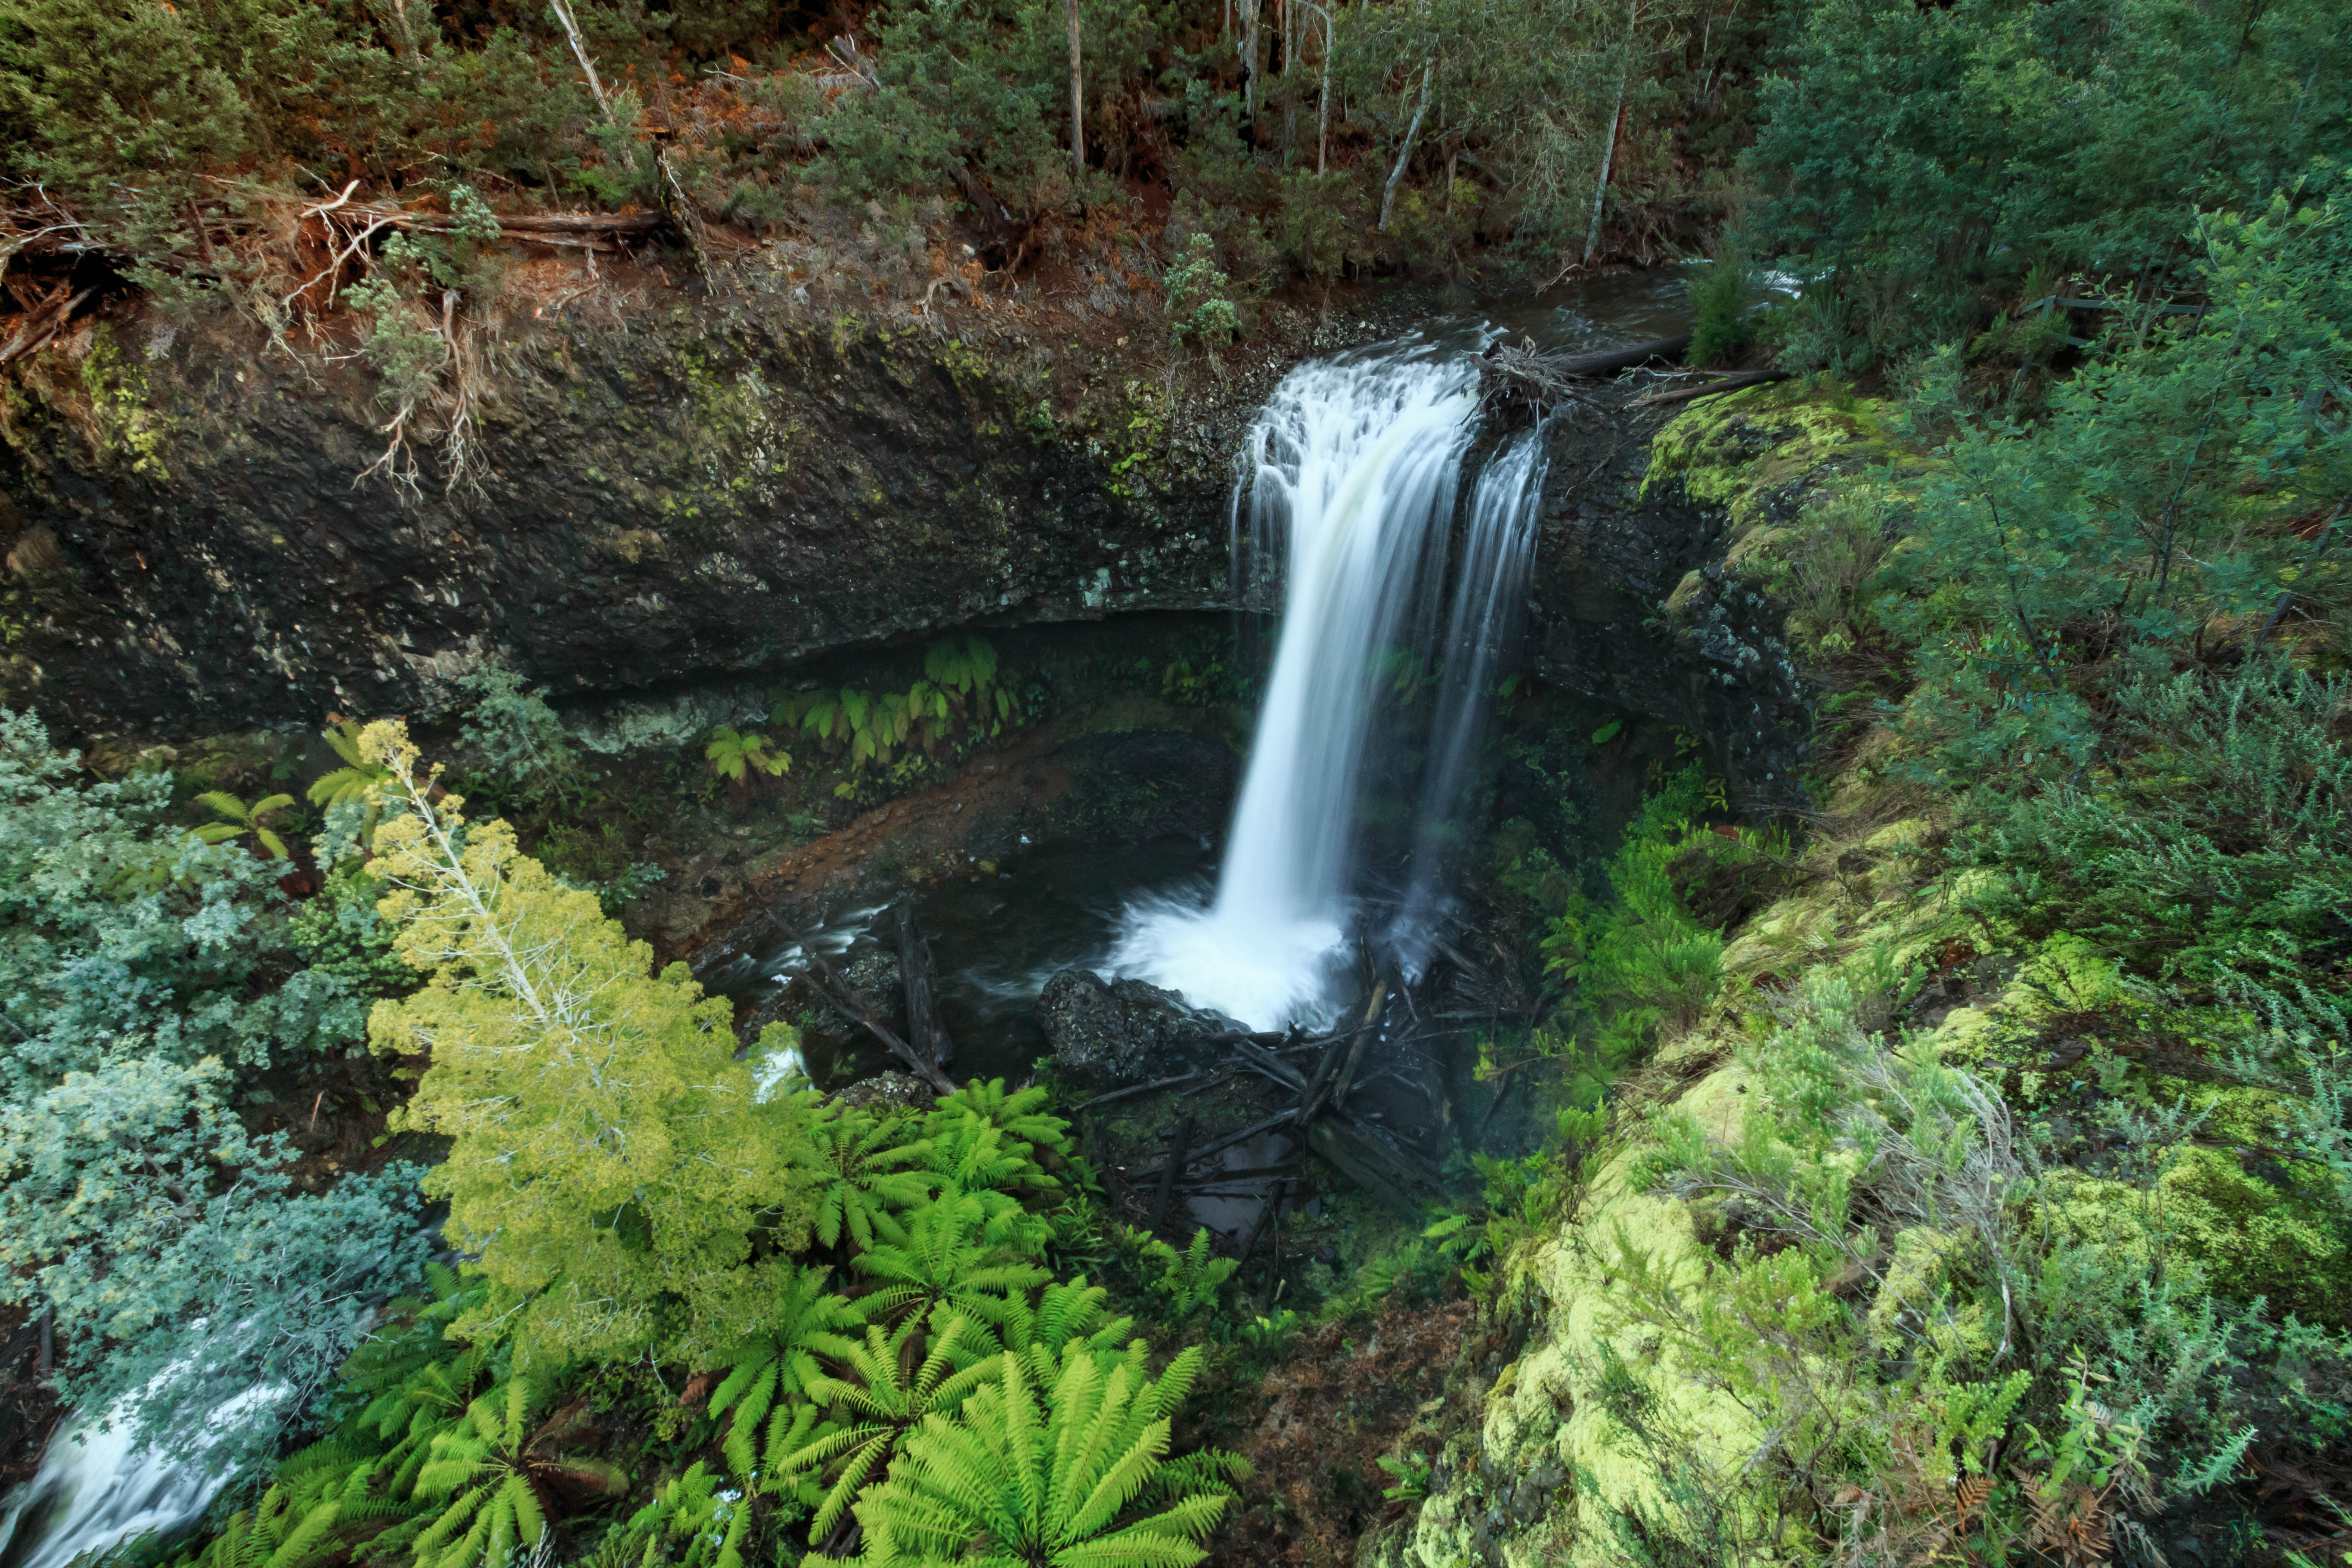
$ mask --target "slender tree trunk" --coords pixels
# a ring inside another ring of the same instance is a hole
[[[1255,144],[1255,117],[1259,87],[1259,20],[1264,0],[1243,0],[1241,44],[1244,74],[1244,118],[1252,126],[1251,142]]]
[[[602,85],[568,0],[550,0],[551,5],[566,34],[567,38],[596,101],[608,121],[618,127],[620,122]]]
[[[1629,0],[1627,33],[1617,98],[1595,191],[1581,263],[1589,265],[1597,247],[1607,187],[1612,172],[1614,152],[1622,132],[1638,25],[1639,0]]]
[[[1398,161],[1386,184],[1377,232],[1388,232],[1395,195],[1408,167],[1428,107],[1433,70],[1433,56],[1425,61],[1421,93],[1415,112],[1409,124]]]
[[[390,12],[396,53],[401,59],[413,62],[416,52],[415,37],[407,8],[407,0],[383,0],[384,8]]]
[[[1589,265],[1596,249],[1603,211],[1605,195],[1612,174],[1614,150],[1618,140],[1624,111],[1622,88],[1619,103],[1612,121],[1612,129],[1606,144],[1591,207],[1587,237],[1581,258],[1582,264]]]
[[[1083,90],[1079,0],[1066,0],[1069,54],[1071,127],[1071,154],[1074,175],[1083,178],[1086,166],[1083,125]]]
[[[1325,37],[1318,102],[1318,141],[1317,173],[1319,177],[1326,172],[1330,98],[1330,75],[1337,0],[1328,0],[1333,8],[1322,11]]]

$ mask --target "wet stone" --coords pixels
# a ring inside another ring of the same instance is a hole
[[[1220,1054],[1216,1037],[1240,1028],[1234,1021],[1191,1007],[1174,994],[1133,978],[1108,981],[1088,970],[1072,968],[1056,973],[1046,984],[1038,1000],[1038,1018],[1061,1069],[1087,1079],[1109,1083],[1138,1082],[1181,1075],[1209,1064]]]
[[[931,1110],[937,1092],[911,1074],[891,1070],[850,1084],[833,1097],[838,1102],[883,1113],[904,1110],[919,1112]]]

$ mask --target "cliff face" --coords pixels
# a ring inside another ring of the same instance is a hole
[[[1233,364],[1171,374],[1142,356],[977,317],[889,325],[736,298],[701,300],[619,325],[558,319],[515,327],[489,359],[470,479],[448,489],[429,473],[413,498],[362,472],[384,446],[374,382],[353,363],[290,354],[226,327],[175,333],[136,313],[97,325],[11,369],[0,399],[0,696],[83,735],[315,722],[327,713],[429,712],[452,698],[454,677],[500,661],[562,696],[597,697],[773,670],[812,654],[973,624],[1011,624],[1227,605],[1231,455],[1250,410],[1297,359],[1396,331],[1410,313],[1356,311],[1339,323],[1269,310],[1267,332]],[[1752,797],[1780,794],[1809,718],[1762,599],[1721,578],[1721,510],[1651,484],[1645,425],[1612,386],[1580,423],[1557,421],[1531,612],[1539,673],[1620,707],[1683,723],[1714,739],[1735,786]],[[1698,608],[1673,622],[1664,607],[1697,571]]]
[[[91,731],[281,721],[432,707],[454,674],[496,658],[562,693],[609,692],[774,666],[824,649],[990,618],[1048,620],[1129,607],[1213,605],[1223,594],[1225,463],[1214,420],[1192,441],[1171,439],[1159,387],[1087,388],[1011,333],[961,335],[708,304],[621,331],[547,325],[518,337],[498,358],[478,430],[475,479],[447,491],[433,478],[407,502],[381,478],[353,482],[383,445],[368,377],[271,352],[237,333],[179,343],[137,319],[100,326],[24,367],[8,393],[0,478],[11,595],[6,695]]]
[[[1796,773],[1812,723],[1812,696],[1780,637],[1784,605],[1732,559],[1741,533],[1726,505],[1703,484],[1695,489],[1670,446],[1654,451],[1652,437],[1664,420],[1630,405],[1630,392],[1612,387],[1595,413],[1551,422],[1538,555],[1531,582],[1532,664],[1541,678],[1624,710],[1675,722],[1709,739],[1733,792],[1751,805],[1774,806],[1797,801]]]

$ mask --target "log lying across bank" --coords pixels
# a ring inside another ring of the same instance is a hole
[[[1611,376],[1648,364],[1678,362],[1689,348],[1691,335],[1682,334],[1611,349],[1568,354],[1546,354],[1529,339],[1496,344],[1483,355],[1486,398],[1528,403],[1542,412],[1557,404],[1579,397],[1574,383]]]
[[[956,1093],[959,1088],[944,1070],[940,1060],[928,1050],[920,1049],[897,1034],[860,1000],[855,990],[812,941],[789,923],[771,906],[766,911],[771,923],[800,946],[810,961],[810,973],[803,978],[818,997],[861,1026],[913,1072],[942,1095]],[[902,931],[912,930],[910,913]],[[943,1031],[936,1037],[944,1042]]]

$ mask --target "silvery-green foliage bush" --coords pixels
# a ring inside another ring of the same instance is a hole
[[[0,1108],[0,1302],[51,1306],[58,1315],[67,1391],[94,1410],[137,1394],[122,1417],[160,1437],[191,1441],[205,1430],[202,1416],[248,1388],[267,1391],[226,1441],[258,1446],[300,1413],[363,1333],[371,1307],[422,1268],[425,1245],[417,1224],[415,1166],[347,1178],[327,1195],[289,1194],[282,1136],[250,1137],[223,1102],[232,1076],[214,1058],[181,1068],[151,1057],[121,1059]]]
[[[239,844],[206,845],[164,819],[172,791],[168,773],[135,774],[117,782],[89,780],[73,754],[56,752],[37,719],[0,710],[0,1095],[13,1101],[40,1091],[69,1071],[93,1071],[110,1062],[148,1056],[187,1066],[209,1057],[251,1070],[300,1054],[362,1048],[367,999],[339,974],[304,964],[289,940],[289,900],[276,886],[284,866],[257,858]]]
[[[342,908],[300,911],[277,884],[286,867],[234,844],[206,845],[170,820],[171,778],[162,773],[98,780],[53,746],[37,719],[0,710],[0,1303],[55,1311],[62,1388],[87,1410],[108,1410],[156,1436],[262,1447],[298,1417],[362,1333],[373,1305],[415,1275],[424,1250],[411,1165],[345,1177],[325,1194],[293,1192],[283,1135],[253,1136],[233,1109],[271,1064],[362,1048],[367,1002],[386,988],[362,932],[338,933]],[[262,1390],[231,1427],[208,1430],[201,1416],[246,1389]]]

